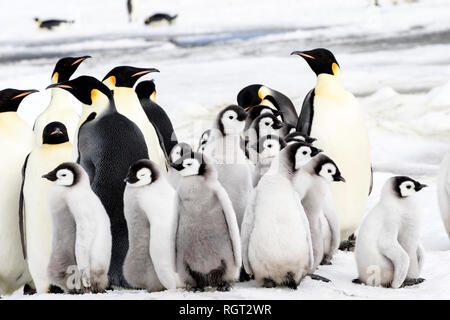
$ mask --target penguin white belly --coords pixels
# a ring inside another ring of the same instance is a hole
[[[143,134],[146,142],[150,159],[158,164],[165,173],[167,170],[166,162],[164,154],[159,143],[158,136],[154,127],[149,120],[132,88],[116,88],[114,90],[114,97],[116,104],[117,111],[135,123],[139,128]]]
[[[33,140],[32,130],[24,123],[16,128],[10,128],[14,131],[7,132],[0,130],[0,150],[8,150],[0,159],[0,174],[2,178],[0,180],[0,190],[2,190],[2,195],[0,199],[0,295],[6,294],[10,294],[25,284],[31,281],[26,262],[23,257],[20,235],[18,214],[19,210],[19,200],[21,184],[21,169],[25,158],[32,148]]]
[[[23,191],[25,200],[25,221],[27,258],[30,272],[36,287],[37,293],[44,293],[48,291],[50,285],[47,273],[47,267],[50,259],[52,244],[52,223],[48,205],[48,192],[51,182],[41,177],[63,162],[70,161],[72,153],[72,146],[69,142],[59,145],[44,145],[34,150],[30,155],[26,170],[25,182]]]
[[[280,178],[266,175],[261,178],[258,188],[257,202],[255,209],[255,219],[253,228],[249,241],[248,256],[251,267],[257,280],[261,281],[265,278],[270,278],[278,283],[282,283],[285,279],[287,273],[290,272],[294,273],[297,280],[306,274],[309,264],[310,254],[307,239],[308,226],[303,225],[300,214],[306,214],[303,212],[299,212],[300,203],[288,180],[284,181],[280,184]],[[261,189],[266,189],[261,193]]]
[[[337,165],[346,181],[345,183],[332,184],[331,188],[339,219],[341,231],[341,239],[346,239],[356,230],[360,223],[366,206],[371,180],[370,150],[367,131],[364,124],[364,120],[355,98],[347,92],[343,92],[340,97],[331,97],[316,95],[314,101],[314,113],[311,136],[317,138],[316,145],[324,151]]]

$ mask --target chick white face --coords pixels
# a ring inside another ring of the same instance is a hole
[[[207,142],[208,142],[209,137],[209,133],[211,132],[207,131],[203,133],[200,139],[200,145],[202,145],[206,143]]]
[[[336,166],[331,163],[325,163],[322,167],[319,173],[320,176],[324,178],[329,182],[330,182],[334,181],[334,177],[337,171],[337,170]]]
[[[399,188],[401,197],[408,197],[413,195],[417,192],[415,188],[415,184],[411,181],[405,181],[400,184],[398,188]]]
[[[171,162],[175,162],[180,159],[182,155],[181,154],[182,150],[181,146],[174,146],[172,150],[170,156],[170,160]]]
[[[65,186],[69,186],[73,185],[74,181],[74,176],[73,172],[67,169],[61,169],[57,171],[56,176],[57,177],[56,184],[58,185]]]
[[[281,147],[279,141],[275,139],[268,139],[263,142],[262,151],[260,151],[260,157],[263,159],[272,158],[276,157],[279,153],[281,149]]]
[[[152,177],[152,173],[150,169],[145,167],[143,168],[142,168],[136,172],[136,178],[138,181],[132,184],[128,183],[129,185],[134,187],[138,187],[146,185],[151,184],[153,180]]]
[[[302,146],[296,151],[295,158],[295,170],[297,170],[299,169],[309,162],[312,158],[313,157],[311,148],[307,146]]]
[[[179,171],[182,176],[185,177],[189,176],[198,175],[199,174],[200,166],[201,165],[198,160],[198,159],[193,158],[184,159],[181,165],[183,169]]]
[[[224,129],[224,133],[227,135],[240,134],[243,132],[245,125],[245,121],[244,120],[240,120],[238,119],[238,115],[235,111],[231,110],[227,110],[222,116],[221,121]]]
[[[272,118],[268,117],[264,117],[262,118],[261,118],[258,124],[259,133],[261,137],[262,136],[271,134],[275,134],[279,131],[273,128],[274,122]]]

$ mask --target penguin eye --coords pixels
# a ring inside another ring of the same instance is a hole
[[[333,171],[330,169],[327,170],[329,174],[330,173]]]
[[[411,189],[411,185],[407,185],[406,187],[407,189]]]
[[[307,155],[307,151],[306,150],[302,152],[303,155]]]
[[[272,144],[268,144],[270,145],[267,145],[268,148],[272,148]]]
[[[233,116],[229,116],[230,121],[231,120],[235,118]]]
[[[269,126],[271,124],[268,122],[263,123],[267,126]]]
[[[64,173],[63,172],[62,177],[66,177],[66,174]]]

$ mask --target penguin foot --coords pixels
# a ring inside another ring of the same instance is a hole
[[[60,287],[54,285],[50,285],[50,289],[49,287],[48,293],[55,294],[60,294],[64,293],[64,289],[63,291]]]
[[[241,267],[239,279],[239,282],[243,282],[250,281],[252,277],[247,273],[243,267]]]
[[[313,274],[307,274],[312,280],[323,281],[321,282],[325,282],[327,283],[332,281],[328,279],[319,275]]]
[[[354,251],[355,246],[356,242],[356,238],[354,234],[353,234],[346,240],[342,241],[339,247],[339,250],[344,251]]]
[[[362,284],[362,281],[358,278],[355,279],[354,280],[353,278],[352,283],[357,284]]]
[[[36,290],[29,285],[30,284],[25,284],[23,290],[23,294],[26,295],[32,295],[36,294]]]
[[[277,286],[276,282],[273,280],[269,278],[264,278],[263,287],[266,288],[273,288]]]
[[[295,277],[294,273],[290,272],[288,272],[285,279],[284,284],[287,287],[291,289],[296,290],[298,285],[296,281],[295,282]]]
[[[231,287],[231,285],[227,282],[225,282],[221,284],[217,287],[217,291],[224,292],[230,291]]]
[[[320,265],[332,265],[332,261],[331,263],[332,257],[330,256],[324,256],[323,260],[321,261]]]
[[[425,281],[425,279],[423,278],[409,278],[411,279],[407,279],[403,282],[402,287],[417,285]]]

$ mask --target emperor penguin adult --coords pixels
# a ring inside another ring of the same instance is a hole
[[[99,197],[107,212],[111,222],[112,246],[111,262],[108,274],[110,285],[122,287],[129,287],[123,276],[123,264],[128,248],[128,232],[123,209],[123,195],[125,187],[124,179],[128,172],[129,167],[138,160],[149,158],[144,137],[137,125],[117,111],[112,93],[107,87],[95,78],[87,76],[82,76],[72,80],[49,86],[62,88],[74,95],[82,104],[82,119],[85,119],[79,130],[78,137],[78,163],[87,171],[93,191]]]
[[[246,109],[258,105],[265,105],[279,111],[283,122],[293,127],[296,127],[298,116],[295,107],[291,100],[285,95],[280,92],[260,84],[253,84],[242,89],[238,94],[237,99],[238,105]]]
[[[159,138],[160,144],[163,148],[163,150],[167,157],[171,152],[172,148],[178,143],[177,137],[171,121],[165,110],[156,103],[156,88],[153,80],[149,80],[145,81],[142,81],[137,84],[135,91],[138,97],[142,107],[148,118],[155,128]]]
[[[24,254],[27,260],[29,268],[37,293],[47,293],[50,289],[50,281],[48,276],[47,269],[50,259],[52,247],[52,220],[48,202],[48,195],[51,184],[49,181],[42,179],[42,175],[46,174],[62,162],[70,161],[72,156],[72,148],[65,125],[59,122],[51,122],[44,128],[42,140],[42,145],[36,146],[26,158],[23,167],[23,180],[22,199],[19,211],[19,221],[22,233],[22,242]]]
[[[178,162],[171,164],[183,177],[177,190],[177,207],[176,260],[176,265],[181,284],[185,285],[188,290],[201,291],[208,286],[216,287],[220,291],[230,291],[231,284],[238,279],[242,261],[238,223],[228,194],[217,179],[217,173],[214,166],[206,155],[194,152],[181,157]]]
[[[444,225],[450,239],[450,151],[444,157],[441,163],[440,169],[438,177],[437,187],[438,201],[441,215]]]
[[[34,143],[32,130],[25,121],[20,118],[17,113],[20,104],[24,98],[33,93],[37,92],[37,90],[4,89],[0,91],[0,149],[4,151],[0,154],[0,188],[2,192],[0,199],[0,295],[11,294],[25,284],[31,284],[32,280],[25,260],[22,251],[18,214],[22,178],[21,177],[21,168],[24,160],[32,149]]]
[[[144,159],[138,161],[131,166],[126,179],[127,184],[124,195],[124,210],[128,225],[130,246],[124,262],[124,275],[129,284],[135,288],[143,288],[150,292],[159,291],[165,289],[173,289],[177,288],[178,278],[176,272],[175,259],[176,213],[175,209],[176,193],[174,188],[169,183],[159,167],[150,160]]]
[[[253,274],[259,285],[266,287],[275,287],[281,285],[296,289],[300,282],[312,269],[314,261],[309,224],[300,199],[294,188],[293,181],[294,174],[310,161],[320,150],[305,143],[299,142],[288,146],[280,152],[277,161],[273,161],[269,170],[261,179],[253,192],[248,204],[241,230],[242,251],[244,267],[247,273]]]
[[[108,279],[107,275],[110,263],[112,242],[111,237],[110,221],[105,209],[100,200],[91,189],[88,175],[81,166],[73,162],[64,162],[42,177],[52,182],[48,198],[50,211],[52,215],[53,234],[51,258],[48,267],[48,272],[51,283],[70,293],[79,293],[90,292],[97,293],[104,292],[108,285]]]
[[[341,232],[341,240],[347,239],[358,228],[365,210],[371,187],[371,168],[369,139],[363,116],[356,99],[350,92],[346,91],[342,85],[340,77],[340,67],[335,57],[329,50],[321,48],[308,51],[295,51],[291,54],[303,57],[317,76],[317,82],[315,88],[310,91],[304,101],[297,125],[297,132],[316,138],[315,145],[322,149],[329,157],[335,161],[347,183],[330,185],[339,218]]]
[[[35,144],[39,146],[42,144],[42,135],[44,127],[51,122],[57,121],[63,123],[67,129],[70,141],[73,142],[75,134],[77,130],[80,117],[76,111],[70,99],[70,95],[66,91],[59,88],[53,88],[51,91],[51,99],[49,104],[45,110],[39,115],[35,121],[33,130],[35,137]],[[59,60],[56,64],[51,77],[51,83],[53,84],[69,80],[73,74],[84,60],[92,57],[89,56],[84,56],[80,57],[66,57]]]
[[[159,165],[165,171],[167,171],[167,164],[165,154],[163,150],[163,144],[160,144],[158,135],[155,127],[148,118],[133,87],[137,80],[144,75],[154,72],[160,72],[156,69],[152,68],[138,68],[127,66],[120,66],[112,69],[104,78],[103,82],[113,93],[114,100],[117,111],[135,123],[141,131],[145,139],[150,159]]]
[[[357,283],[363,283],[374,286],[383,286],[397,288],[403,286],[419,284],[424,281],[420,276],[424,260],[424,251],[420,243],[420,232],[421,208],[417,200],[417,193],[427,186],[406,176],[396,176],[387,180],[382,189],[380,200],[377,204],[365,217],[360,227],[356,241],[355,254],[359,277],[352,282]]]
[[[246,112],[240,107],[235,105],[231,105],[218,112],[214,126],[213,139],[206,144],[204,152],[215,164],[218,175],[218,180],[227,192],[233,205],[239,227],[241,225],[248,199],[252,189],[252,169],[243,149],[243,144],[242,135],[245,124]]]

